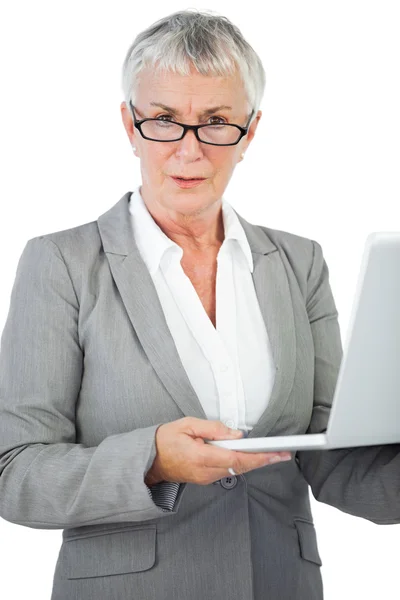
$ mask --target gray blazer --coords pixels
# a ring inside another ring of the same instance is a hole
[[[129,224],[129,192],[94,222],[29,239],[19,260],[7,320],[2,334],[0,360],[0,515],[8,521],[36,529],[63,529],[62,541],[54,575],[52,600],[160,600],[172,599],[211,600],[321,600],[323,596],[319,555],[309,500],[309,484],[316,499],[377,523],[400,523],[400,445],[298,453],[291,461],[224,478],[211,485],[181,484],[173,512],[165,512],[152,501],[143,479],[155,456],[155,431],[160,424],[187,417],[207,418],[184,370],[165,319],[153,282],[139,253]],[[311,239],[251,224],[238,215],[251,247],[254,264],[253,281],[272,346],[277,372],[270,402],[249,437],[325,431],[342,355],[338,316],[329,282],[328,269],[319,244]]]

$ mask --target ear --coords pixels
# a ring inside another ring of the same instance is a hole
[[[122,121],[130,142],[134,146],[136,147],[136,135],[131,112],[127,106],[126,102],[122,102],[120,106]]]
[[[262,115],[262,111],[260,110],[259,109],[256,116],[253,120],[251,124],[245,139],[246,140],[244,145],[242,148],[242,152],[245,151],[254,137],[257,127]]]

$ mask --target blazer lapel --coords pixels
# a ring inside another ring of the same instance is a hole
[[[116,204],[98,218],[97,222],[105,254],[109,262],[111,272],[134,329],[151,364],[173,399],[185,415],[203,419],[207,417],[184,369],[168,326],[152,279],[136,245],[132,231],[128,204],[131,192],[127,192]],[[276,369],[275,380],[270,400],[267,407],[254,427],[247,437],[264,437],[271,433],[289,398],[294,379],[296,353],[294,316],[289,285],[284,265],[277,248],[261,228],[248,222],[236,213],[245,231],[252,253],[254,264],[253,279],[256,293],[270,340]]]

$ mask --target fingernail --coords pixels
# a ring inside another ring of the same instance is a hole
[[[281,461],[282,460],[284,460],[279,456],[276,456],[272,457],[269,461],[269,463],[277,463]]]
[[[242,435],[242,431],[240,430],[230,429],[230,434],[234,436],[239,437]]]

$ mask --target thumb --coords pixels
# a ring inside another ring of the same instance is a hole
[[[230,428],[220,421],[216,421],[215,436],[213,439],[239,438],[243,436],[243,432],[237,429],[232,429]]]
[[[192,418],[190,420],[190,427],[192,435],[206,439],[211,440],[237,439],[243,436],[243,432],[239,430],[230,428],[220,421],[216,421]]]

